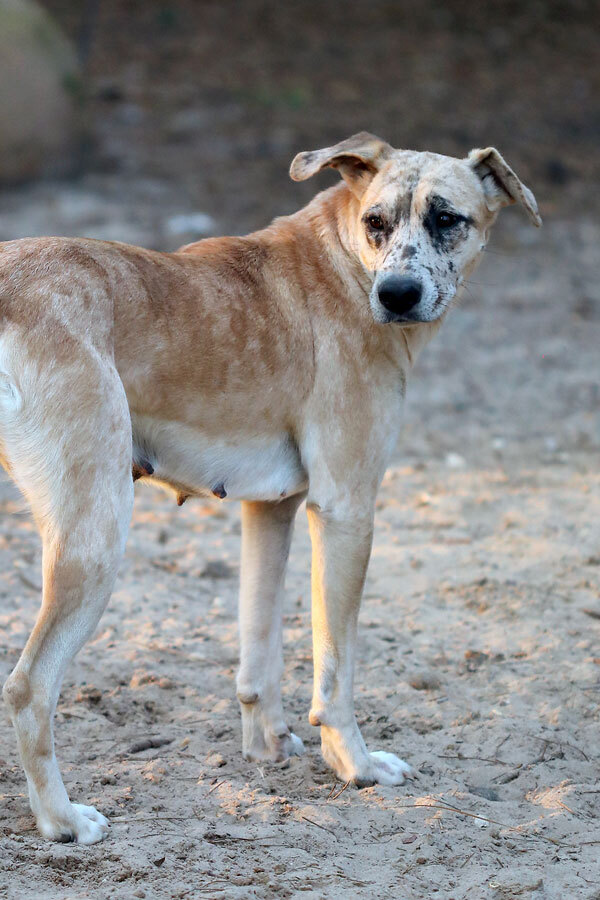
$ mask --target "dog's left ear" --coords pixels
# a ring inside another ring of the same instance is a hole
[[[327,167],[338,169],[342,177],[356,196],[360,198],[383,163],[393,151],[392,147],[384,141],[367,132],[361,132],[333,146],[319,150],[301,152],[294,159],[290,168],[290,177],[296,181],[305,180]]]
[[[469,153],[468,161],[480,179],[483,187],[488,208],[493,212],[505,206],[515,203],[520,203],[525,209],[531,222],[539,228],[542,223],[535,198],[529,188],[524,185],[495,148],[490,147],[485,149],[474,149]]]

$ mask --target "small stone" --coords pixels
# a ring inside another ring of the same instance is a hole
[[[467,464],[465,458],[459,454],[455,453],[449,453],[446,455],[445,462],[447,467],[453,469],[464,469]]]
[[[231,578],[234,574],[233,569],[228,564],[221,560],[212,560],[207,562],[204,568],[200,573],[200,577],[219,579]]]
[[[521,773],[517,770],[513,770],[505,773],[499,776],[495,780],[499,784],[506,784],[517,779]]]
[[[440,681],[437,675],[425,673],[423,674],[413,676],[409,681],[410,686],[415,690],[424,691],[434,690],[440,688]]]
[[[216,752],[212,752],[207,755],[206,760],[207,765],[209,765],[215,768],[219,768],[226,765],[226,760],[220,753]]]
[[[467,672],[474,672],[483,664],[489,660],[489,655],[481,651],[467,650],[464,655],[465,660],[464,667]]]
[[[497,791],[490,787],[482,786],[467,785],[468,792],[481,797],[490,801],[497,802],[501,799]]]
[[[83,702],[91,704],[98,704],[102,696],[101,692],[98,688],[91,686],[83,686],[76,695],[76,702]]]

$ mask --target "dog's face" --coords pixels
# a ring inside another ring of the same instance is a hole
[[[448,308],[464,280],[475,266],[488,238],[489,231],[500,207],[520,201],[536,226],[542,224],[533,195],[520,181],[495,149],[475,150],[464,160],[434,154],[396,150],[376,137],[363,132],[331,148],[297,155],[292,164],[291,177],[297,180],[305,179],[326,166],[337,168],[357,199],[357,211],[349,223],[350,243],[372,280],[369,300],[375,321],[382,324],[432,322],[441,317]]]

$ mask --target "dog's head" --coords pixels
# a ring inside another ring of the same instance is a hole
[[[360,133],[332,147],[298,154],[292,162],[290,174],[294,180],[305,180],[326,167],[337,168],[357,200],[348,226],[351,246],[372,278],[370,304],[375,320],[380,323],[398,322],[405,323],[432,322],[440,318],[475,265],[487,242],[490,228],[500,208],[515,203],[521,203],[534,225],[542,225],[534,195],[518,178],[495,148],[472,150],[466,159],[457,159],[432,153],[397,150],[371,134]]]

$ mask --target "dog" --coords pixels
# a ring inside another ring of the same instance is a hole
[[[38,620],[3,693],[14,726],[37,828],[46,839],[92,844],[105,837],[109,822],[93,807],[70,802],[55,758],[52,720],[66,666],[95,629],[113,588],[132,515],[134,478],[170,489],[181,503],[192,495],[242,501],[240,628],[241,656],[237,684],[246,759],[280,761],[304,750],[301,740],[287,727],[280,695],[282,668],[282,592],[293,522],[300,503],[306,499],[312,547],[312,606],[314,686],[309,722],[321,729],[322,754],[340,780],[358,785],[400,785],[411,768],[390,752],[368,752],[353,713],[353,676],[358,612],[371,547],[376,493],[398,438],[407,375],[419,351],[439,328],[463,283],[478,262],[499,209],[519,202],[535,226],[542,224],[533,195],[494,148],[474,150],[464,159],[398,149],[364,131],[331,147],[297,154],[290,167],[291,178],[300,182],[328,167],[337,169],[343,181],[317,195],[306,207],[248,236],[208,238],[168,254],[112,242],[61,238],[24,239],[0,244],[0,461],[28,502],[43,541],[43,596]]]

